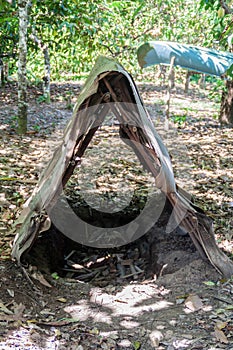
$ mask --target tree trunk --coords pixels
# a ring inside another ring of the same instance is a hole
[[[223,91],[222,95],[220,113],[219,120],[221,124],[229,125],[233,125],[233,80],[227,80],[226,83],[226,90]]]
[[[26,74],[27,52],[27,37],[28,15],[28,9],[30,2],[29,0],[18,0],[19,16],[19,49],[18,72],[18,134],[22,134],[26,133],[27,129],[27,79]]]
[[[4,65],[2,60],[0,57],[0,86],[4,86],[5,82],[4,71]]]
[[[44,57],[44,69],[45,73],[43,79],[43,93],[46,99],[46,102],[49,103],[50,103],[50,62],[49,49],[47,45],[45,45],[43,49]]]

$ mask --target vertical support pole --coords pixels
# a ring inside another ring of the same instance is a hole
[[[199,88],[203,88],[204,90],[205,86],[205,79],[206,75],[205,74],[201,74],[199,79],[198,82]]]
[[[175,58],[173,55],[171,58],[169,71],[168,76],[168,89],[166,98],[165,115],[165,130],[168,130],[169,128],[169,121],[170,107],[171,91],[174,85],[174,66]]]
[[[192,71],[187,70],[186,75],[185,85],[184,92],[187,93],[188,93],[189,88],[190,78],[192,74]]]

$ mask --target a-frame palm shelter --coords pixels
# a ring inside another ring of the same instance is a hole
[[[140,97],[132,77],[124,70],[122,66],[110,59],[100,56],[97,61],[78,98],[72,117],[65,130],[63,139],[48,165],[43,172],[33,193],[27,202],[24,210],[16,226],[17,232],[13,246],[12,256],[19,264],[22,257],[33,245],[39,234],[45,234],[51,224],[50,214],[56,206],[59,196],[76,166],[80,165],[83,154],[96,131],[102,123],[110,109],[118,120],[120,137],[130,144],[144,167],[151,172],[155,179],[155,186],[161,190],[170,202],[173,208],[171,219],[188,232],[196,247],[204,258],[208,258],[212,265],[222,274],[228,277],[233,275],[233,265],[231,261],[218,247],[215,241],[211,219],[204,214],[201,210],[193,205],[184,191],[177,188],[174,177],[169,155],[163,143],[157,133]],[[68,225],[68,218],[64,216],[63,224]],[[79,230],[77,226],[72,230]]]

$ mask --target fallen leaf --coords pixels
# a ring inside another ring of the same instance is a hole
[[[227,326],[227,322],[223,322],[220,321],[216,322],[215,326],[215,330],[216,328],[220,330],[221,330]]]
[[[14,307],[14,314],[19,316],[19,317],[23,315],[23,311],[25,310],[25,305],[21,304],[23,303],[17,304],[15,302]]]
[[[8,200],[6,199],[5,194],[6,193],[0,193],[0,208],[2,206],[6,206],[7,205],[8,206],[10,204]]]
[[[214,333],[215,336],[217,340],[218,341],[225,344],[228,344],[228,340],[224,333],[223,332],[223,331],[217,328],[215,328]]]
[[[62,297],[58,298],[56,298],[56,300],[62,303],[66,303],[67,301],[67,299]]]
[[[203,304],[202,301],[199,296],[192,294],[190,294],[185,301],[185,306],[190,310],[194,312],[202,309],[203,308]]]
[[[158,330],[154,330],[154,332],[153,330],[149,336],[151,343],[152,347],[156,348],[158,347],[160,343],[163,338],[163,334]]]
[[[51,284],[49,284],[49,283],[43,276],[39,271],[35,272],[31,275],[34,279],[38,280],[41,284],[42,284],[47,287],[52,288]]]
[[[139,341],[135,341],[133,344],[134,348],[134,350],[139,350],[141,347],[141,343]]]
[[[233,305],[228,305],[227,307],[226,305],[226,310],[233,310]]]
[[[21,304],[14,304],[14,313],[6,308],[1,302],[0,305],[1,309],[3,309],[5,313],[8,313],[5,315],[0,315],[0,321],[7,321],[9,322],[20,321],[18,320],[22,321],[23,319],[23,312],[25,308],[25,306],[24,305],[20,303]]]
[[[59,329],[55,329],[55,335],[56,337],[60,337],[61,335],[61,333]]]
[[[14,295],[14,290],[8,289],[7,290],[8,293],[13,299]]]
[[[2,312],[8,315],[12,315],[14,313],[6,307],[1,301],[0,303],[0,312]]]
[[[216,284],[214,282],[210,281],[206,281],[202,283],[208,286],[216,286]]]
[[[89,333],[93,335],[99,335],[99,331],[95,326],[94,328],[89,330]]]

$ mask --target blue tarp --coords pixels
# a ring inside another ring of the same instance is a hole
[[[220,76],[224,75],[229,68],[233,65],[233,54],[228,52],[219,51],[217,50],[172,42],[164,41],[151,41],[141,45],[137,51],[138,62],[142,68],[157,64],[162,64],[169,65],[173,56],[175,57],[174,65],[187,69],[210,75]]]

